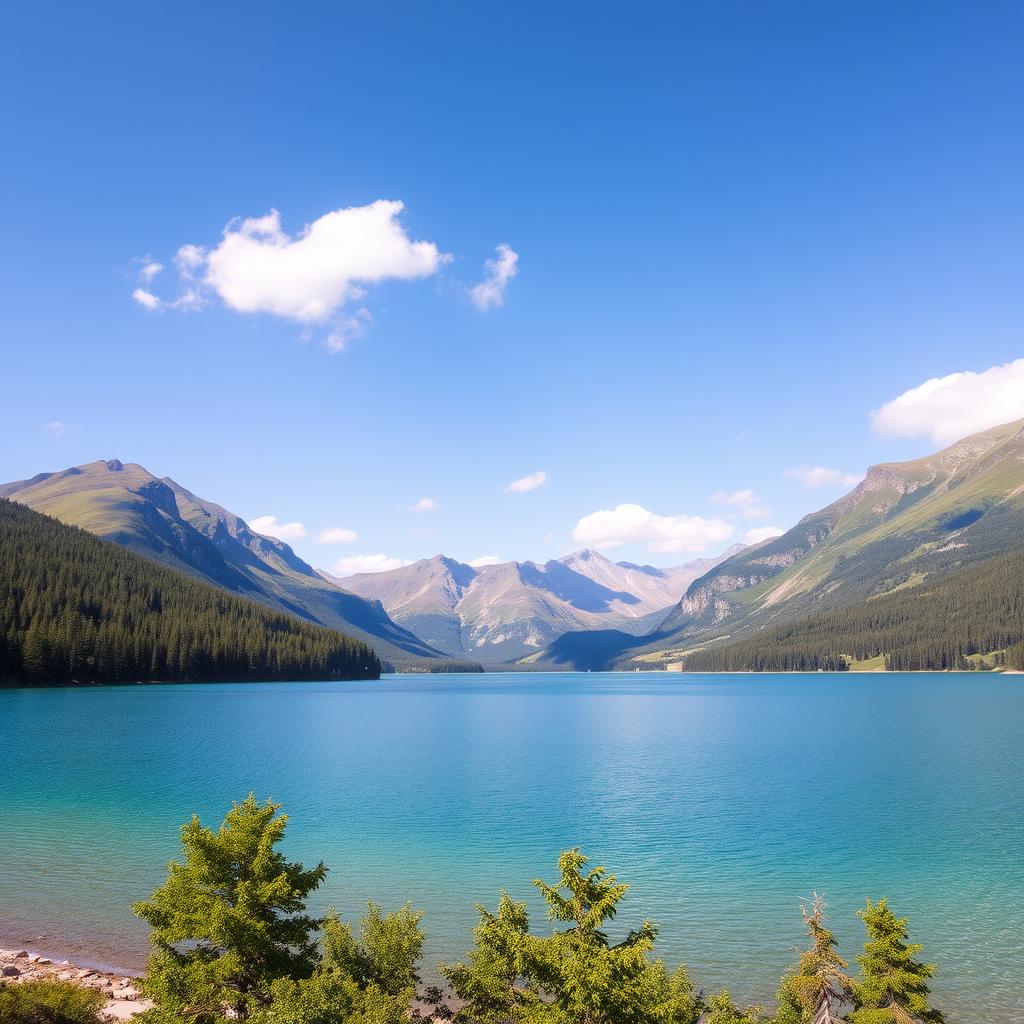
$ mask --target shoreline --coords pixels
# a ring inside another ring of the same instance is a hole
[[[32,950],[22,945],[4,945],[0,950],[0,982],[14,985],[37,980],[58,980],[101,992],[107,998],[101,1012],[111,1021],[128,1020],[152,1006],[151,1002],[142,996],[136,983],[141,974],[122,970],[86,957],[56,960],[56,955],[50,955]]]

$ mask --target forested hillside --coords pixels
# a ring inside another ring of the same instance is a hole
[[[6,683],[54,684],[74,682],[255,680],[286,679],[377,678],[381,665],[371,648],[356,639],[228,594],[8,500],[0,498],[0,679]]]
[[[850,659],[857,663],[884,657],[884,667],[893,670],[957,669],[999,666],[1024,668],[1024,551],[1002,556],[929,585],[924,584],[773,628],[763,630],[744,640],[727,645],[707,647],[684,657],[685,669],[695,671],[732,671],[845,670]]]

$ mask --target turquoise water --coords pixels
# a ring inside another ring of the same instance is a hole
[[[287,852],[302,860],[323,859],[332,870],[318,902],[354,916],[369,896],[393,907],[409,899],[427,911],[427,967],[465,952],[477,900],[493,905],[501,886],[526,899],[534,876],[552,877],[558,851],[575,844],[634,884],[617,923],[624,929],[646,916],[661,924],[660,950],[669,961],[684,960],[707,990],[727,984],[741,997],[768,1000],[802,936],[797,904],[813,890],[824,891],[845,952],[853,957],[863,939],[854,911],[866,898],[887,895],[941,968],[935,987],[953,1022],[1024,1022],[1024,677],[966,675],[862,676],[679,676],[658,674],[389,677],[379,683],[152,686],[0,691],[0,771],[4,792],[0,885],[0,940],[130,967],[143,963],[147,936],[128,908],[157,884],[177,847],[177,826],[194,811],[212,822],[248,790],[282,801],[291,816]]]

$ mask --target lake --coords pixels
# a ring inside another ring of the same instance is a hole
[[[280,800],[291,817],[285,851],[296,859],[325,862],[332,870],[315,903],[356,917],[368,898],[424,908],[429,939],[424,973],[466,952],[478,900],[493,906],[502,887],[537,906],[530,879],[553,879],[558,851],[576,845],[633,885],[615,924],[624,930],[648,916],[660,924],[659,954],[688,964],[699,986],[768,1002],[803,935],[798,903],[814,890],[825,893],[832,925],[850,962],[864,940],[856,910],[868,898],[887,896],[939,968],[936,1002],[963,1024],[1020,1024],[1024,1014],[1024,676],[967,674],[697,676],[635,673],[390,676],[377,683],[169,685],[0,691],[0,776],[4,784],[4,833],[0,864],[0,942],[122,966],[142,967],[147,934],[129,906],[152,891],[178,848],[178,826],[194,812],[215,825],[232,802],[250,792]]]

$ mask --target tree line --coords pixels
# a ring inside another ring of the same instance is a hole
[[[424,940],[423,914],[409,905],[389,914],[372,902],[357,927],[341,921],[332,910],[321,920],[307,913],[306,898],[322,884],[328,869],[288,861],[279,848],[288,821],[276,803],[259,803],[252,795],[232,808],[216,831],[194,818],[181,828],[182,857],[169,865],[167,881],[133,909],[151,928],[152,952],[141,988],[155,1005],[138,1018],[141,1024],[229,1024],[426,1024],[427,1020],[457,1024],[852,1024],[943,1024],[943,1014],[931,1005],[929,982],[936,968],[920,960],[921,946],[910,942],[906,923],[881,899],[859,911],[868,935],[854,977],[826,925],[821,898],[802,910],[809,942],[780,981],[775,1012],[737,1005],[727,991],[708,994],[698,990],[684,966],[671,969],[653,955],[659,929],[650,921],[639,922],[617,943],[607,933],[628,887],[575,849],[562,853],[554,882],[536,881],[552,926],[543,932],[532,929],[526,905],[503,892],[494,911],[480,905],[470,950],[460,963],[440,965],[446,985],[423,988],[417,969]],[[72,1017],[7,1017],[4,1021],[56,1024],[98,1024],[94,1002]],[[0,1004],[37,997],[0,986]]]
[[[932,584],[925,583],[775,627],[769,627],[741,640],[692,652],[683,661],[689,671],[844,671],[851,659],[858,661],[884,656],[886,668],[897,671],[961,669],[995,667],[1024,668],[1024,553],[1018,552],[993,559]]]
[[[0,683],[44,685],[74,682],[295,680],[379,677],[380,664],[372,649],[358,640],[231,595],[11,501],[0,498]]]

